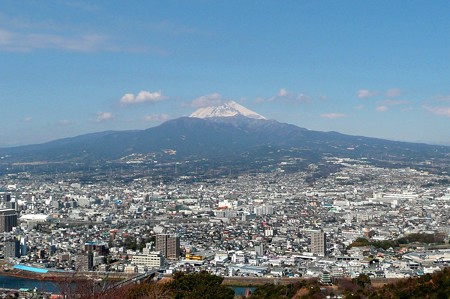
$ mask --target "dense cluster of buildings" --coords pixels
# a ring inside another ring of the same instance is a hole
[[[205,270],[217,275],[228,276],[261,276],[320,277],[324,282],[336,278],[366,273],[375,278],[409,277],[435,271],[450,264],[450,251],[448,244],[450,229],[450,200],[449,177],[422,172],[407,168],[390,169],[371,166],[363,160],[329,158],[326,162],[337,166],[339,170],[325,177],[309,180],[307,172],[287,173],[281,165],[269,172],[228,176],[198,180],[191,176],[181,176],[167,183],[161,182],[160,178],[141,176],[125,182],[116,177],[88,183],[81,182],[79,173],[70,173],[51,176],[22,173],[0,177],[1,195],[0,225],[1,239],[0,253],[6,262],[62,271],[141,272],[157,269],[164,272]],[[441,243],[428,248],[421,244],[406,244],[400,248],[380,248],[372,244],[356,247],[349,246],[360,237],[379,242],[398,239],[413,233],[433,234]]]

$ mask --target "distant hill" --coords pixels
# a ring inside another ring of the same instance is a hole
[[[393,141],[359,136],[353,136],[332,132],[313,131],[293,125],[267,119],[260,115],[237,104],[238,106],[228,104],[226,107],[202,110],[190,117],[184,117],[168,121],[158,126],[144,130],[124,131],[109,131],[78,136],[35,145],[30,145],[0,149],[1,163],[44,161],[49,162],[81,162],[85,163],[111,161],[135,154],[145,155],[150,154],[158,155],[162,159],[168,155],[172,160],[201,159],[232,159],[245,156],[249,159],[256,159],[271,151],[293,151],[309,156],[321,157],[327,155],[343,157],[401,161],[415,163],[436,159],[450,159],[450,147]]]

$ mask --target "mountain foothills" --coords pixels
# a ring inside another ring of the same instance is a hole
[[[408,166],[437,167],[442,171],[448,171],[450,156],[450,147],[393,141],[341,134],[336,132],[326,132],[314,131],[269,119],[231,101],[220,105],[201,108],[188,117],[170,120],[158,126],[144,130],[122,131],[108,131],[57,140],[46,143],[0,149],[1,164],[5,165],[15,163],[98,163],[131,162],[138,159],[140,163],[153,163],[167,161],[207,160],[212,161],[245,161],[252,162],[263,159],[271,159],[276,162],[284,161],[290,158],[303,161],[304,165],[320,162],[325,157],[354,158],[362,158],[379,164]]]

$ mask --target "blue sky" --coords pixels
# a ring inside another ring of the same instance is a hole
[[[450,145],[450,1],[271,1],[265,0],[181,1],[65,1],[61,0],[31,1],[1,0],[0,10],[0,147],[43,142],[59,138],[106,130],[142,129],[155,126],[166,120],[189,115],[200,106],[220,100],[233,100],[267,117],[311,129],[398,140]]]

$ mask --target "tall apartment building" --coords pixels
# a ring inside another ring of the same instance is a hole
[[[9,240],[5,241],[4,250],[4,255],[5,259],[10,258],[20,257],[20,244],[19,240],[15,239],[11,239],[13,240]]]
[[[326,235],[322,230],[319,230],[311,232],[311,251],[312,253],[322,257],[326,255]]]
[[[8,232],[12,231],[12,228],[17,226],[17,214],[15,210],[11,209],[0,209],[0,233]]]
[[[160,251],[163,256],[167,259],[176,260],[179,258],[180,254],[180,237],[175,235],[164,234],[160,234],[156,236],[156,251]]]

